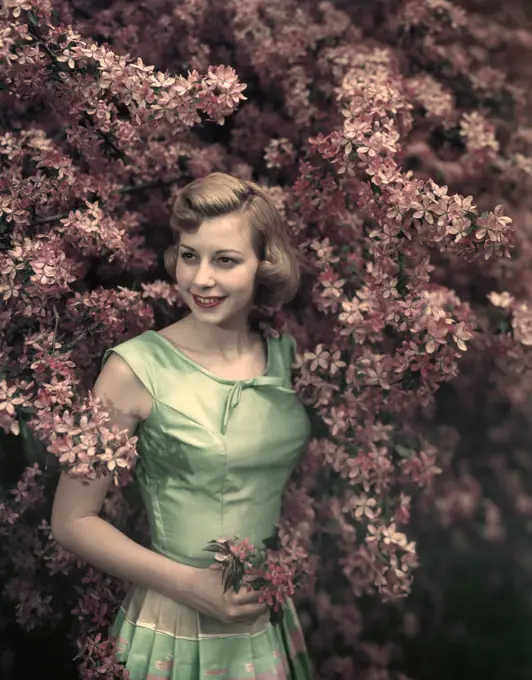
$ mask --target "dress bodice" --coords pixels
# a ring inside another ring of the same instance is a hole
[[[288,332],[277,338],[267,338],[267,365],[263,375],[245,380],[228,380],[215,375],[191,359],[158,332],[148,331],[105,352],[102,366],[113,351],[124,359],[153,397],[153,406],[148,418],[139,424],[137,450],[139,455],[135,474],[148,515],[153,549],[179,562],[203,568],[212,562],[212,555],[203,550],[209,540],[239,535],[262,548],[262,540],[273,535],[280,513],[283,489],[310,437],[310,421],[291,384],[291,368],[295,347],[294,339]]]

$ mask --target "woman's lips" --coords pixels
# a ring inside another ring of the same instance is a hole
[[[209,308],[218,306],[224,300],[226,296],[222,297],[211,297],[201,298],[193,294],[192,295],[193,299],[196,305],[202,308]]]

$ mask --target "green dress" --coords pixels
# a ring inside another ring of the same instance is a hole
[[[262,539],[273,536],[279,516],[283,489],[311,435],[309,419],[290,382],[295,345],[292,335],[267,338],[267,366],[263,375],[245,380],[230,380],[218,377],[181,352],[171,341],[155,331],[148,331],[105,352],[102,365],[113,350],[126,361],[153,397],[152,412],[138,427],[136,480],[149,517],[151,549],[183,564],[205,569],[213,560],[213,554],[202,550],[210,540],[239,535],[262,547]],[[253,624],[226,624],[151,590],[132,584],[109,632],[118,638],[118,659],[123,662],[134,680],[197,680],[209,677],[218,680],[307,680],[313,676],[298,616],[291,600],[284,606],[284,622],[279,626],[271,626],[268,612]]]

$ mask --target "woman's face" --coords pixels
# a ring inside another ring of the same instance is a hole
[[[255,253],[252,243],[252,230],[246,218],[240,213],[231,213],[215,218],[204,220],[197,231],[192,233],[181,232],[176,271],[176,279],[182,296],[196,318],[201,322],[223,326],[232,326],[246,322],[254,299],[256,274],[260,262]]]

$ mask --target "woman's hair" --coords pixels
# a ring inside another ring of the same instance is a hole
[[[179,193],[173,207],[170,223],[175,239],[175,244],[166,249],[164,256],[165,267],[170,276],[175,279],[180,232],[195,232],[204,220],[236,212],[246,216],[252,229],[252,239],[254,250],[260,262],[257,274],[257,286],[254,304],[278,308],[294,299],[299,287],[301,274],[298,253],[292,245],[284,223],[272,200],[253,182],[241,180],[220,172],[214,172],[203,178],[194,180],[183,188]]]

